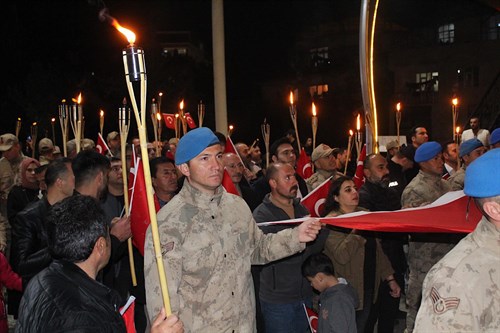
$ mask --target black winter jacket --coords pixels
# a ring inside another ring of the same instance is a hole
[[[313,290],[306,278],[302,277],[301,266],[305,259],[312,254],[322,252],[328,234],[328,230],[322,229],[315,241],[308,243],[305,250],[288,257],[272,262],[263,266],[260,275],[259,298],[267,302],[278,304],[283,304],[307,300],[313,296]],[[265,196],[263,203],[254,210],[253,215],[256,222],[265,222],[285,220],[290,220],[289,216],[280,208],[274,205],[270,200],[269,194]],[[264,233],[275,233],[288,228],[296,227],[297,225],[284,224],[267,226],[261,228]],[[294,209],[295,217],[298,218],[309,215],[307,208],[300,204],[300,199],[294,199]]]
[[[120,298],[117,293],[89,277],[86,273],[73,263],[58,260],[54,260],[52,264],[32,279],[29,284],[21,301],[16,329],[16,333],[57,332],[90,332],[94,333],[105,332],[126,332],[125,325],[118,309]]]

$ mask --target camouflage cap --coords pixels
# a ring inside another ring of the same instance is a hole
[[[14,135],[10,133],[7,133],[0,136],[0,151],[3,152],[8,150],[14,146],[14,145],[19,143],[19,142],[18,138]]]
[[[320,145],[316,147],[313,151],[311,155],[311,161],[314,162],[323,157],[330,156],[334,151],[334,149],[330,148],[328,145],[324,144],[320,144]]]

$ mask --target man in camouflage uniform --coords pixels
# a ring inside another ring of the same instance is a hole
[[[473,161],[485,153],[486,149],[481,141],[477,139],[471,139],[461,143],[459,151],[459,156],[464,162],[461,168],[449,178],[447,179],[450,183],[451,187],[453,191],[463,190],[464,186],[464,182],[466,169]]]
[[[0,152],[2,152],[2,157],[0,160],[0,251],[5,251],[8,244],[10,226],[7,220],[7,200],[9,192],[14,185],[19,185],[21,180],[20,173],[20,165],[23,159],[24,159],[18,139],[15,135],[8,133],[0,136]]]
[[[294,229],[288,229],[276,234],[263,234],[257,226],[247,205],[240,197],[227,193],[221,185],[223,173],[221,162],[223,152],[218,138],[207,128],[202,127],[189,132],[179,140],[175,157],[176,166],[186,178],[182,190],[158,212],[158,220],[162,257],[165,268],[172,311],[178,315],[184,323],[186,332],[255,332],[255,298],[250,270],[251,264],[262,264],[288,256],[304,249],[306,243],[314,240],[321,227],[317,220],[310,218]],[[151,232],[149,227],[146,238],[144,263],[147,307],[150,317],[159,312],[163,304]]]
[[[331,176],[335,176],[332,178],[334,179],[338,178],[341,174],[337,172],[337,162],[335,153],[335,149],[330,148],[327,144],[321,144],[312,151],[311,157],[311,161],[314,165],[316,170],[314,174],[306,180],[309,192],[311,191],[320,185]]]
[[[450,240],[448,236],[440,234],[421,233],[423,234],[410,234],[408,255],[409,275],[407,295],[407,304],[408,308],[407,317],[407,332],[411,333],[413,329],[416,315],[420,304],[422,285],[425,276],[432,266],[454,247],[454,240]],[[416,163],[419,163],[420,170],[416,177],[409,183],[403,192],[401,202],[403,208],[418,207],[430,204],[450,190],[450,186],[448,182],[442,179],[443,167],[442,149],[440,144],[434,141],[430,141],[423,144],[417,148],[414,159]]]
[[[494,176],[498,171],[500,163],[500,150],[496,149],[489,152],[479,158],[470,165],[466,171],[464,191],[466,195],[473,197],[477,207],[481,210],[483,217],[473,232],[466,237],[452,250],[430,270],[424,281],[423,290],[423,299],[415,324],[415,332],[456,332],[460,331],[477,332],[500,332],[500,326],[500,210],[500,177]]]

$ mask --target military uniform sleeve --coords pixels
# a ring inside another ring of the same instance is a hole
[[[181,310],[180,305],[180,300],[177,292],[180,283],[182,272],[182,248],[180,245],[180,239],[179,234],[168,233],[159,226],[162,258],[165,270],[167,280],[169,297],[172,313],[179,315]],[[148,227],[145,243],[144,254],[144,268],[147,311],[150,321],[153,322],[163,306],[163,300],[158,270],[157,260],[155,255],[152,237],[151,227]]]
[[[298,231],[297,227],[286,229],[276,233],[272,233],[264,234],[257,225],[254,219],[250,218],[250,239],[253,244],[253,251],[251,259],[252,264],[263,264],[289,256],[305,249],[305,243],[300,243],[299,240]]]
[[[472,324],[479,318],[476,318],[477,314],[473,310],[473,304],[475,301],[474,291],[469,288],[465,288],[462,282],[451,279],[441,279],[440,283],[435,283],[433,278],[428,276],[424,282],[422,296],[422,303],[418,312],[415,324],[414,332],[447,332],[451,329],[454,331],[481,331],[478,327]]]

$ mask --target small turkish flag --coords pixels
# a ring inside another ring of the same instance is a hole
[[[299,158],[297,162],[297,172],[303,179],[307,179],[312,176],[313,172],[312,171],[312,164],[311,159],[306,153],[303,147],[302,149]]]
[[[222,185],[228,193],[229,193],[240,196],[239,195],[239,194],[236,187],[232,181],[232,180],[228,172],[224,169],[223,179],[222,181]]]
[[[318,314],[312,309],[303,304],[306,315],[308,319],[310,329],[312,333],[316,333],[318,328]]]
[[[188,125],[190,129],[193,129],[197,127],[193,119],[190,114],[191,113],[185,113],[185,118]]]
[[[109,148],[106,143],[101,134],[102,133],[98,133],[98,137],[96,147],[96,149],[100,154],[105,155],[109,150]],[[111,157],[112,155],[110,151]]]
[[[326,180],[301,200],[301,204],[305,206],[309,211],[312,217],[320,217],[322,212],[323,206],[326,200],[330,188],[331,182],[332,177],[330,177]]]
[[[364,168],[363,164],[366,157],[366,144],[364,144],[362,149],[358,158],[356,170],[355,175],[353,180],[358,190],[359,189],[360,189],[362,185],[363,185],[365,181],[364,172]]]
[[[167,128],[174,129],[175,129],[175,116],[174,114],[162,113],[163,118]]]

